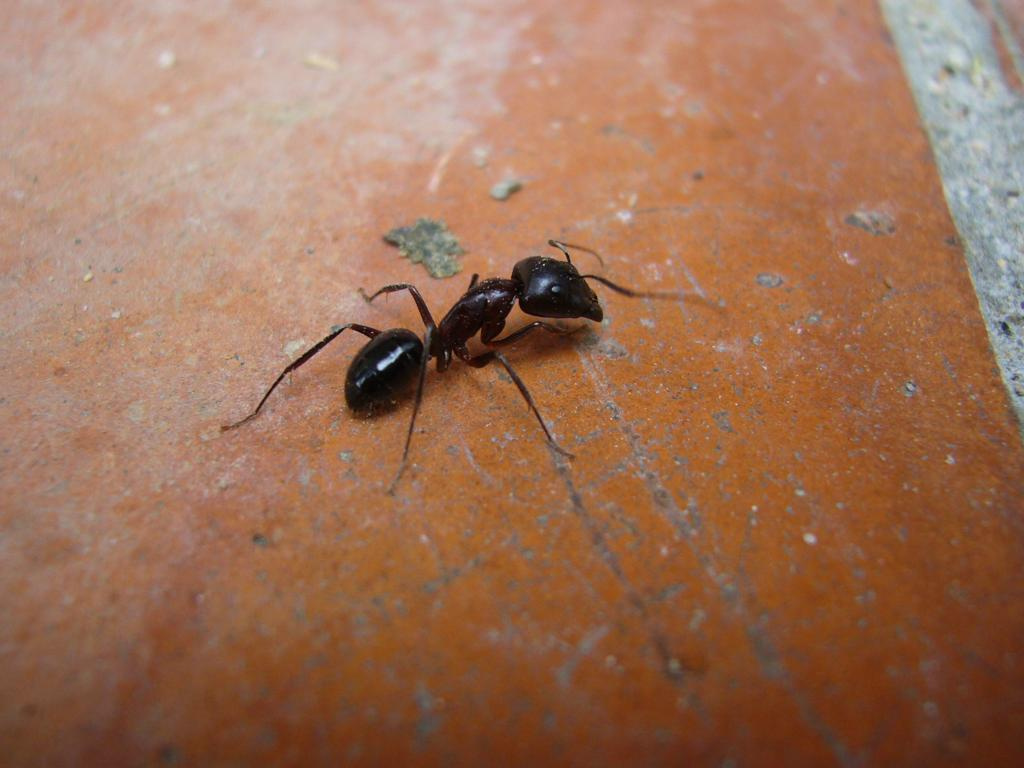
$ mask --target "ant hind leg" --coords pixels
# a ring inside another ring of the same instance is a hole
[[[252,419],[258,414],[270,395],[283,379],[287,375],[300,367],[314,356],[345,330],[352,329],[372,339],[382,332],[377,329],[354,323],[350,323],[341,326],[335,327],[330,334],[305,352],[287,367],[282,372],[268,389],[256,407],[249,415],[237,422],[221,426],[221,431],[225,431],[239,427]]]

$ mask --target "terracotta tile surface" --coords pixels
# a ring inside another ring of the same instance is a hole
[[[579,764],[1019,764],[1024,756],[1022,453],[929,150],[876,6],[860,0],[840,3],[537,3],[217,5],[11,5],[1,23],[0,360],[0,489],[0,752],[11,765],[474,764],[538,761]],[[555,457],[507,376],[460,365],[430,378],[408,470],[393,498],[383,493],[398,466],[409,408],[372,420],[351,419],[341,397],[346,366],[360,339],[342,337],[282,387],[252,424],[221,435],[219,425],[243,416],[290,358],[341,322],[422,328],[406,295],[367,308],[356,289],[415,281],[438,316],[460,296],[471,272],[504,277],[552,236],[587,244],[605,256],[577,262],[627,285],[702,293],[708,301],[632,300],[601,289],[607,321],[569,338],[529,338],[508,353],[572,461]],[[467,250],[459,277],[435,281],[380,240],[383,232],[423,216],[443,218]],[[515,176],[525,185],[504,203],[489,197],[491,185]]]

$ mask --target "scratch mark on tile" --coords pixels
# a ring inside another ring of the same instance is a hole
[[[561,687],[568,688],[571,684],[574,671],[581,661],[591,654],[601,640],[611,631],[608,625],[602,625],[587,632],[580,640],[575,650],[563,665],[556,670],[556,679]]]
[[[615,420],[627,441],[632,461],[644,480],[655,506],[679,532],[709,579],[718,588],[723,604],[730,606],[740,618],[755,655],[765,676],[778,682],[793,701],[806,725],[823,740],[844,768],[851,768],[860,764],[861,760],[851,755],[847,747],[816,711],[807,697],[798,687],[764,629],[753,620],[747,603],[751,602],[727,576],[715,557],[698,546],[697,535],[700,530],[700,518],[696,514],[696,505],[691,503],[685,510],[681,509],[656,472],[650,468],[650,454],[639,435],[616,404],[609,382],[589,357],[581,352],[580,356],[585,370],[602,400],[615,416]],[[673,661],[664,644],[659,650],[667,660],[671,673]],[[750,584],[745,584],[747,595],[751,592]]]
[[[427,187],[428,193],[435,194],[438,190],[443,179],[448,165],[451,159],[464,142],[469,135],[469,132],[463,132],[456,140],[449,149],[442,154],[435,165],[428,183]]]
[[[593,546],[600,559],[606,564],[626,594],[628,601],[646,627],[651,644],[658,656],[664,673],[670,680],[679,681],[684,670],[683,665],[669,650],[669,645],[661,632],[652,625],[644,599],[625,574],[618,559],[609,546],[604,533],[583,502],[582,498],[573,481],[567,461],[559,457],[556,461],[557,469],[569,493],[573,511],[590,537]]]
[[[495,478],[485,470],[476,462],[475,457],[469,445],[465,440],[462,429],[457,429],[457,435],[460,445],[468,463],[475,473],[489,485],[493,487],[496,485]]]
[[[752,532],[756,524],[756,512],[752,509],[748,516],[742,548],[742,554],[737,567],[736,580],[742,587],[731,592],[727,599],[744,619],[744,629],[754,655],[765,677],[777,681],[796,706],[802,720],[829,748],[839,764],[845,768],[853,768],[862,764],[865,760],[860,756],[853,755],[836,733],[820,715],[792,677],[777,648],[771,639],[763,622],[751,619],[749,604],[754,602],[754,588],[745,571],[745,554],[751,547]]]
[[[467,561],[464,565],[450,568],[444,565],[439,552],[438,551],[437,556],[441,572],[439,577],[427,582],[423,586],[424,590],[429,593],[435,593],[446,587],[462,575],[476,568],[481,563],[481,557],[478,555]]]
[[[417,740],[422,743],[428,740],[441,726],[442,718],[437,709],[437,701],[421,681],[417,686],[414,696],[419,713],[415,727]]]
[[[790,95],[799,87],[804,89],[806,83],[820,66],[817,62],[812,62],[795,69],[791,75],[783,82],[773,89],[770,99],[758,110],[763,114],[768,114],[781,105],[788,105]],[[798,96],[805,97],[805,91],[800,89]]]
[[[697,280],[696,276],[692,272],[684,261],[676,256],[673,251],[672,256],[674,260],[680,267],[691,286],[694,293],[702,299],[707,300],[707,295]]]
[[[778,651],[762,628],[748,623],[745,629],[755,656],[765,676],[771,679],[777,680],[795,704],[803,721],[829,748],[839,764],[845,768],[854,768],[862,764],[862,759],[850,754],[849,750],[831,727],[822,719],[792,678],[782,660]]]

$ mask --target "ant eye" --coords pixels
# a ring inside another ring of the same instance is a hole
[[[552,294],[557,294],[561,292],[561,286],[556,284],[552,285],[551,285],[549,289]]]

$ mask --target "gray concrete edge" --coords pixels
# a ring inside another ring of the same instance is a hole
[[[1003,77],[988,20],[967,0],[880,0],[880,4],[901,59],[922,120],[928,133],[942,180],[946,200],[962,241],[988,335],[1020,429],[1024,438],[1024,199],[1024,100]],[[1008,47],[1018,72],[1024,58],[1012,37],[1004,34],[1001,41]],[[998,23],[999,6],[996,2],[992,8]]]

